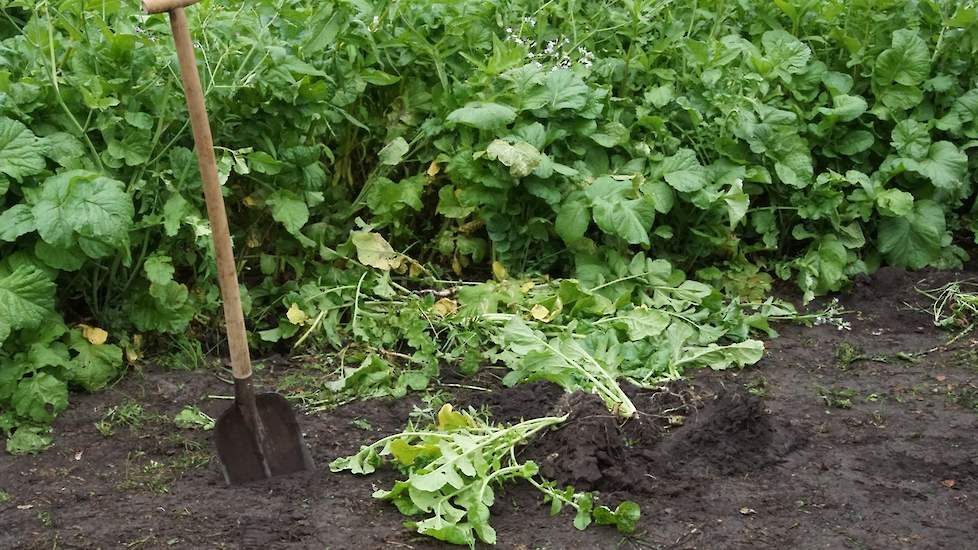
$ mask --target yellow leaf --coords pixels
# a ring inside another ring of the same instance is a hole
[[[141,358],[142,339],[142,335],[138,334],[133,336],[130,345],[126,346],[125,352],[128,363],[133,364]]]
[[[400,267],[403,259],[380,234],[366,231],[354,231],[351,235],[351,239],[356,249],[358,260],[362,264],[386,271]]]
[[[525,294],[527,293],[535,287],[535,283],[532,281],[528,281],[521,284],[520,289],[521,293]]]
[[[244,198],[242,202],[248,207],[252,208],[260,205],[262,200],[256,199],[253,195],[249,195]]]
[[[454,256],[452,262],[452,268],[453,272],[457,275],[462,275],[463,268],[459,260],[458,256]]]
[[[450,430],[473,426],[474,422],[470,416],[464,413],[454,411],[451,404],[445,403],[437,414],[437,427],[441,430]]]
[[[506,269],[503,264],[497,261],[493,261],[492,266],[492,270],[494,277],[497,281],[502,281],[508,278],[508,273]]]
[[[286,315],[289,322],[295,325],[302,325],[306,323],[310,317],[300,308],[298,304],[293,303],[290,307]]]
[[[454,314],[458,309],[458,305],[454,300],[447,298],[441,298],[434,304],[433,309],[435,313],[442,317],[446,317]]]
[[[436,161],[432,161],[427,169],[426,174],[430,177],[434,177],[440,173],[440,167]]]
[[[422,265],[415,261],[411,261],[409,268],[409,277],[413,278],[417,277],[425,271]]]
[[[92,345],[101,345],[106,342],[108,335],[107,331],[97,327],[81,324],[80,326],[83,335]]]
[[[539,321],[543,321],[547,320],[550,313],[547,307],[546,307],[541,304],[535,304],[531,309],[530,313],[533,318]]]

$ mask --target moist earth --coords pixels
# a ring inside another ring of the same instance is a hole
[[[655,391],[628,389],[640,412],[627,423],[609,413],[597,396],[565,393],[545,381],[505,388],[498,383],[502,371],[486,368],[474,378],[446,376],[439,391],[457,405],[487,409],[498,422],[569,412],[569,422],[532,440],[520,452],[520,458],[537,461],[543,474],[561,484],[598,492],[601,503],[612,505],[626,498],[640,503],[643,515],[635,534],[626,537],[603,525],[577,531],[568,512],[552,518],[535,489],[519,482],[499,491],[492,512],[500,549],[626,548],[699,549],[756,548],[973,548],[978,526],[978,343],[970,334],[947,343],[953,334],[933,328],[926,299],[915,290],[974,277],[976,272],[910,272],[887,268],[855,282],[848,293],[838,296],[852,328],[780,326],[761,363],[748,369],[717,372],[705,369]],[[355,452],[361,445],[402,429],[412,415],[430,406],[416,394],[400,400],[360,401],[301,417],[300,422],[317,464],[313,472],[236,487],[225,487],[208,432],[176,430],[168,420],[188,404],[216,417],[227,405],[231,390],[216,370],[178,371],[149,366],[133,371],[110,391],[75,397],[55,425],[56,446],[37,456],[0,455],[0,487],[10,498],[0,504],[0,548],[249,548],[296,549],[453,548],[411,533],[394,507],[370,497],[374,489],[390,487],[397,475],[384,469],[369,477],[329,473],[329,460]],[[131,402],[143,405],[141,426],[115,425],[109,437],[95,427],[109,410]],[[270,386],[301,368],[301,361],[267,361],[260,380]]]

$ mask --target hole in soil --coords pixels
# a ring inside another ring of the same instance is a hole
[[[637,494],[654,492],[661,481],[704,479],[744,474],[768,466],[796,448],[801,438],[786,426],[781,426],[765,411],[763,400],[740,388],[726,388],[710,398],[696,397],[691,388],[670,388],[661,392],[637,392],[633,399],[639,409],[639,415],[625,422],[610,413],[598,396],[582,393],[564,394],[551,414],[570,413],[571,417],[563,426],[536,439],[524,449],[523,457],[537,462],[543,476],[563,484],[571,484],[578,490]]]

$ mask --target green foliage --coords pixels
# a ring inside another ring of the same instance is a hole
[[[441,361],[475,370],[497,322],[479,315],[505,312],[558,328],[543,330],[549,342],[577,332],[586,354],[640,384],[679,374],[684,366],[741,364],[756,360],[761,348],[746,334],[781,314],[763,299],[775,277],[796,282],[806,299],[842,288],[851,278],[886,263],[908,267],[955,267],[967,257],[960,239],[975,237],[974,140],[978,139],[977,20],[972,6],[947,0],[908,3],[711,1],[688,3],[477,2],[387,3],[258,0],[234,8],[204,1],[188,11],[199,57],[254,345],[355,346],[390,365],[387,389],[421,386],[397,382],[407,370],[430,379]],[[141,15],[138,3],[6,2],[0,28],[0,360],[0,428],[24,441],[47,422],[17,412],[11,401],[21,380],[36,386],[35,374],[51,375],[63,388],[97,389],[122,369],[122,349],[140,332],[206,338],[220,328],[220,311],[208,222],[166,19]],[[114,342],[91,343],[70,335],[80,321],[106,328]],[[546,291],[522,293],[506,277],[567,279]],[[485,281],[490,273],[501,282],[456,290],[447,278]],[[702,282],[674,280],[682,268]],[[394,366],[387,351],[412,358]],[[548,310],[541,321],[529,313],[535,305]]]
[[[407,477],[394,483],[392,489],[375,491],[374,497],[392,502],[405,516],[425,516],[420,520],[413,519],[405,524],[419,533],[444,541],[474,548],[477,541],[494,544],[497,536],[490,524],[490,508],[495,502],[495,487],[512,480],[525,479],[543,492],[553,514],[559,513],[564,504],[576,509],[575,526],[582,530],[592,522],[617,526],[620,531],[627,533],[633,531],[641,512],[634,502],[623,502],[613,511],[606,507],[593,508],[595,494],[577,493],[569,487],[564,491],[556,490],[551,482],[536,479],[538,468],[532,461],[518,462],[514,449],[539,431],[561,424],[567,417],[548,417],[526,420],[510,426],[493,425],[482,420],[473,412],[456,411],[447,403],[437,412],[437,425],[420,428],[409,425],[404,432],[386,437],[364,447],[355,455],[335,459],[330,465],[331,472],[349,471],[355,474],[371,474],[382,464],[391,464]]]

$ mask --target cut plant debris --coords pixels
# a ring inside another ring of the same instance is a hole
[[[532,461],[519,462],[515,448],[542,430],[557,426],[567,420],[567,415],[527,419],[512,425],[495,425],[483,419],[474,411],[455,411],[450,403],[438,410],[436,425],[419,428],[409,424],[403,432],[383,438],[363,448],[355,455],[334,460],[329,466],[332,472],[349,471],[355,474],[371,474],[381,465],[392,465],[408,478],[396,481],[391,489],[376,491],[373,496],[393,503],[401,513],[413,518],[405,524],[419,533],[441,540],[474,548],[477,541],[495,544],[496,534],[490,523],[490,509],[495,501],[495,488],[514,480],[526,480],[542,492],[554,516],[567,506],[575,511],[574,526],[583,530],[593,522],[615,526],[623,533],[632,533],[640,517],[640,510],[634,502],[622,502],[613,510],[604,506],[595,506],[596,494],[575,492],[573,488],[559,489],[552,482],[538,478],[538,466]]]

